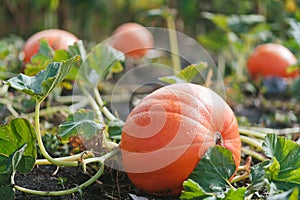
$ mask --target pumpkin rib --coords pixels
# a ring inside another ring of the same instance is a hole
[[[174,87],[172,87],[172,90],[179,92],[185,93],[185,94],[189,95],[189,98],[190,96],[193,100],[197,101],[197,105],[206,105],[209,103],[205,102],[204,104],[204,101],[199,101],[202,100],[202,99],[197,98],[188,92],[184,90],[180,90]],[[203,106],[204,110],[205,108],[207,112],[208,115],[209,113],[209,111],[207,107]],[[197,95],[194,91],[192,87],[191,86],[191,90],[193,90],[193,94],[194,92],[196,96]],[[204,87],[203,86],[203,90],[204,88],[208,90],[209,90],[208,88]],[[211,92],[213,91],[208,91]]]
[[[232,131],[232,128],[236,128],[233,126],[236,126],[236,122],[237,123],[235,118],[233,117],[231,121],[229,126],[227,127],[226,128],[225,133],[222,129],[222,136],[226,138],[226,140],[234,139],[236,138],[230,138],[230,136],[234,137],[230,134],[227,134]],[[223,128],[224,130],[224,127]]]
[[[184,115],[181,113],[172,112],[168,112],[168,114],[171,113],[169,114],[176,115],[180,115],[178,116],[183,117],[193,121],[193,122],[198,123],[202,126],[201,128],[207,128],[202,125],[204,124],[199,123],[200,122],[190,116]],[[144,112],[140,112],[133,114],[135,115],[131,115],[131,117],[135,118],[135,117],[137,118],[142,116],[139,115],[144,115],[144,114],[148,112],[146,111],[142,111]],[[152,111],[150,112],[154,114],[157,113],[165,113],[161,111]],[[209,130],[208,128],[207,130]],[[151,115],[150,116],[151,118]]]
[[[186,91],[175,89],[177,88],[172,88],[169,86],[165,86],[169,88],[166,88],[167,91],[172,91],[172,92],[159,96],[155,96],[155,100],[161,101],[165,101],[165,97],[173,96],[174,91],[181,92],[187,95],[195,101],[195,105],[199,106],[200,104],[201,108],[205,109],[206,113],[207,114],[211,113],[210,112],[207,107],[203,106],[208,104],[206,101],[205,103],[201,101],[197,98]],[[148,100],[149,99],[151,99],[152,102],[154,100],[152,99],[155,94],[155,90],[153,93],[148,96],[144,98],[140,106],[147,105],[149,105]],[[179,101],[179,97],[181,101],[182,100],[185,100],[185,98],[180,98],[181,97],[187,97],[183,95],[181,96],[177,94],[174,94],[175,98],[176,97],[177,101]],[[187,103],[180,101],[180,103],[184,103],[185,105],[189,105],[191,104],[187,102]],[[154,103],[150,104],[153,105],[153,104]]]

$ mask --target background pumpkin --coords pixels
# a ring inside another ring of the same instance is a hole
[[[58,29],[48,29],[36,33],[29,37],[25,43],[23,48],[24,56],[24,62],[26,63],[30,62],[31,57],[36,54],[37,54],[39,49],[40,43],[39,43],[41,39],[46,39],[50,47],[54,50],[60,49],[67,50],[68,46],[72,45],[79,40],[78,39],[77,37],[71,33],[67,31]]]
[[[124,169],[135,186],[149,193],[157,195],[179,195],[182,189],[182,183],[188,177],[208,148],[213,146],[217,143],[227,148],[233,153],[233,157],[238,168],[240,161],[240,155],[241,143],[236,119],[231,109],[221,97],[208,88],[202,86],[189,83],[178,83],[158,89],[144,98],[131,112],[127,119],[122,132],[122,142],[121,146]]]
[[[264,77],[270,76],[285,77],[295,77],[298,73],[297,69],[292,73],[287,73],[287,68],[292,65],[296,64],[297,60],[294,54],[288,49],[284,46],[280,44],[271,43],[267,43],[258,46],[255,48],[248,58],[247,63],[247,67],[250,74],[253,77],[260,75]]]
[[[129,57],[135,58],[139,58],[145,56],[147,50],[153,48],[154,44],[154,40],[152,35],[150,31],[143,26],[137,23],[125,23],[116,28],[116,29],[113,33],[111,39],[110,37],[110,42],[112,46],[125,54]]]

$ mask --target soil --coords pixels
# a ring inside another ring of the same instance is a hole
[[[89,186],[80,192],[74,193],[73,194],[55,197],[51,196],[44,196],[32,195],[27,193],[23,193],[17,190],[16,193],[16,199],[24,199],[29,200],[33,199],[46,200],[77,200],[81,199],[88,200],[119,199],[156,199],[160,199],[157,197],[152,197],[148,195],[148,197],[132,185],[124,172],[120,172],[115,170],[107,169],[98,181]],[[54,166],[38,166],[33,169],[31,173],[27,174],[16,174],[16,184],[27,188],[45,191],[55,191],[73,188],[89,179],[91,175],[90,173],[83,173],[80,168],[72,167],[61,167],[58,169]],[[162,198],[165,199],[177,199],[171,197],[169,198]],[[65,180],[63,183],[59,182],[63,179]]]

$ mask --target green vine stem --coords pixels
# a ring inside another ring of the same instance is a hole
[[[254,147],[258,149],[260,151],[264,150],[262,148],[262,142],[260,142],[252,138],[246,136],[240,135],[240,138],[242,142],[249,144],[249,145]]]
[[[100,108],[100,109],[105,116],[111,121],[116,121],[117,119],[109,110],[106,106],[105,106],[100,94],[98,89],[97,88],[96,86],[94,89],[94,93],[96,101],[98,104]]]
[[[70,156],[55,158],[54,159],[58,161],[79,161],[83,159],[90,158],[88,157],[93,157],[94,155],[92,151],[86,151],[82,152],[78,154]],[[48,165],[53,163],[50,162],[46,159],[37,159],[35,163],[37,165]]]
[[[120,152],[120,148],[118,147],[109,152],[105,154],[100,157],[95,157],[84,159],[82,162],[83,171],[86,171],[86,165],[90,163],[98,162],[103,163],[108,159],[111,158],[116,155]]]
[[[266,135],[266,133],[259,132],[254,130],[250,130],[245,128],[241,128],[240,126],[239,130],[240,134],[246,135],[249,136],[258,137],[256,138],[264,139]]]
[[[102,122],[104,122],[104,119],[100,109],[97,103],[91,95],[84,87],[80,87],[85,96],[87,97],[89,102],[93,109],[95,111],[99,121]]]
[[[244,174],[236,176],[230,181],[231,184],[234,183],[244,180],[248,178],[249,178],[249,173],[244,173]]]
[[[8,100],[3,98],[0,98],[0,103],[4,104],[10,112],[15,118],[18,118],[19,116],[18,112],[14,109],[14,105],[16,108],[17,104],[15,104]]]
[[[93,183],[103,174],[104,170],[104,163],[98,162],[101,163],[100,169],[98,170],[96,174],[87,181],[78,186],[71,189],[58,191],[41,191],[29,189],[17,185],[13,185],[14,188],[20,191],[31,194],[45,196],[58,196],[70,194],[77,192],[87,187]]]
[[[172,10],[168,8],[167,7],[164,11],[163,17],[164,17],[167,23],[169,37],[171,53],[171,58],[174,70],[175,70],[175,73],[179,72],[181,69],[179,55],[179,51],[177,35],[175,21],[175,10]]]
[[[241,149],[244,154],[245,152],[245,154],[250,156],[260,161],[263,161],[267,159],[262,155],[258,153],[257,152],[247,148],[243,147]]]
[[[264,134],[272,133],[278,135],[290,135],[300,133],[300,127],[289,128],[279,129],[266,128],[256,127],[244,127],[240,126],[240,129],[244,130],[248,132],[251,131],[255,131],[259,133]]]
[[[29,189],[17,185],[13,185],[14,188],[20,191],[31,194],[45,196],[58,196],[70,194],[77,192],[87,187],[93,183],[102,175],[104,171],[105,161],[110,158],[111,158],[117,154],[120,150],[120,148],[117,148],[112,151],[100,157],[89,158],[82,160],[83,170],[86,171],[86,165],[92,163],[96,162],[100,163],[100,167],[96,174],[87,181],[78,186],[71,189],[58,191],[41,191]]]
[[[43,156],[51,163],[58,166],[78,166],[78,162],[76,161],[62,161],[55,159],[50,156],[45,148],[44,144],[43,144],[41,132],[40,127],[39,113],[40,107],[42,101],[36,100],[35,115],[35,125],[37,140],[39,147]]]

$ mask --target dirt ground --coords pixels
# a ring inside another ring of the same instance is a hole
[[[132,185],[124,172],[121,172],[107,168],[99,181],[94,183],[85,189],[80,193],[79,192],[69,195],[60,196],[56,197],[32,195],[18,191],[16,191],[16,199],[35,200],[98,200],[108,199],[113,200],[122,199],[127,200],[141,200],[164,199],[174,200],[179,198],[172,197],[162,198],[150,196],[137,189]],[[93,174],[87,173],[83,173],[80,168],[72,167],[63,167],[59,168],[56,174],[52,174],[58,169],[54,166],[38,166],[33,169],[31,173],[27,174],[16,174],[16,184],[27,188],[41,190],[45,191],[50,190],[61,190],[75,187],[90,178]],[[61,184],[62,179],[66,180]]]

